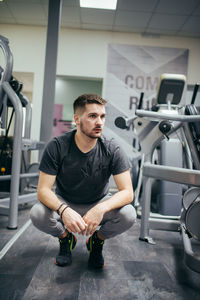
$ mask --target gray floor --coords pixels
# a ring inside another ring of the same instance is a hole
[[[106,263],[105,269],[101,271],[92,271],[87,268],[88,253],[85,246],[85,237],[79,236],[77,245],[73,252],[73,263],[71,267],[60,268],[54,264],[54,258],[58,250],[58,244],[57,239],[46,235],[40,232],[31,225],[26,230],[14,244],[7,253],[0,261],[0,300],[6,300],[10,299],[15,300],[38,300],[43,299],[53,300],[57,299],[84,300],[100,300],[119,299],[127,300],[131,299],[148,300],[200,299],[200,274],[194,272],[187,268],[183,263],[183,248],[180,234],[175,232],[151,231],[151,235],[156,241],[156,245],[152,245],[139,241],[140,219],[137,224],[128,231],[120,236],[106,241],[104,247],[104,255]],[[5,245],[17,231],[11,231],[6,228],[7,224],[7,217],[0,215],[0,249],[2,249]],[[19,225],[18,230],[26,223],[29,218],[29,207],[19,211]]]

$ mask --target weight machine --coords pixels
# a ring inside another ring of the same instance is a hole
[[[18,208],[19,204],[23,204],[37,200],[37,193],[32,191],[32,192],[20,194],[20,181],[25,180],[29,180],[32,178],[37,178],[39,174],[37,168],[35,173],[29,170],[33,169],[29,163],[29,151],[42,149],[44,147],[44,143],[32,140],[30,138],[31,112],[32,113],[30,102],[22,93],[22,84],[20,83],[12,77],[13,63],[13,56],[9,46],[9,42],[7,38],[0,36],[0,48],[3,54],[6,66],[0,67],[0,125],[1,131],[5,134],[3,138],[7,138],[8,130],[7,126],[8,120],[8,109],[10,106],[13,110],[11,117],[14,115],[14,131],[12,144],[11,173],[0,175],[0,182],[10,181],[10,186],[9,197],[1,196],[0,203],[0,214],[9,216],[8,225],[8,229],[16,229],[18,224]],[[21,173],[22,159],[22,153],[26,167],[26,172]],[[5,172],[4,164],[1,160],[1,174]],[[25,109],[25,120],[23,121],[23,106]],[[3,147],[0,151],[2,156],[3,151]],[[25,129],[23,134],[23,122]]]
[[[198,83],[195,87],[192,99],[192,104],[182,107],[177,107],[181,99],[186,79],[184,75],[168,74],[163,74],[161,77],[157,95],[157,100],[158,104],[157,111],[148,111],[141,109],[137,109],[133,118],[129,118],[120,117],[115,120],[115,124],[119,127],[125,129],[133,125],[141,147],[142,159],[137,189],[136,197],[139,198],[139,191],[142,184],[142,192],[141,207],[142,213],[141,217],[140,240],[145,241],[151,244],[155,244],[154,240],[149,236],[149,229],[159,230],[176,231],[181,231],[184,248],[184,258],[186,265],[190,267],[193,271],[200,272],[200,256],[192,250],[192,239],[200,242],[200,145],[200,110],[194,106],[194,101],[199,87]],[[184,185],[187,189],[182,198],[182,208],[180,216],[164,216],[160,214],[151,213],[151,204],[152,182],[153,179],[176,183]],[[182,167],[177,167],[155,164],[153,159],[153,155],[155,150],[162,140],[169,139],[173,134],[179,132],[183,141],[185,157],[185,165]]]

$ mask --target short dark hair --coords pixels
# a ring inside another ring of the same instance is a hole
[[[93,104],[93,103],[101,105],[104,105],[108,102],[100,96],[96,94],[83,94],[76,99],[73,104],[74,113],[76,113],[77,109],[84,109],[86,104]]]

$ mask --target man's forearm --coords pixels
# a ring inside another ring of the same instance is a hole
[[[128,204],[132,203],[134,197],[134,193],[132,191],[126,190],[121,190],[113,195],[112,197],[105,201],[98,204],[96,205],[101,209],[103,210],[103,213],[105,213],[113,210],[124,206]]]
[[[39,201],[43,203],[46,206],[51,209],[55,211],[58,209],[62,202],[56,195],[53,191],[47,188],[40,188],[42,189],[38,190],[38,193],[37,193]]]

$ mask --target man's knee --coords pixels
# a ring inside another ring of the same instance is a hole
[[[34,225],[37,227],[40,223],[42,223],[45,218],[46,212],[46,207],[40,203],[35,204],[31,209],[30,212],[30,217],[33,224]]]
[[[126,205],[119,210],[120,218],[126,228],[130,228],[136,221],[136,217],[137,219],[135,208],[130,204],[128,205]]]

